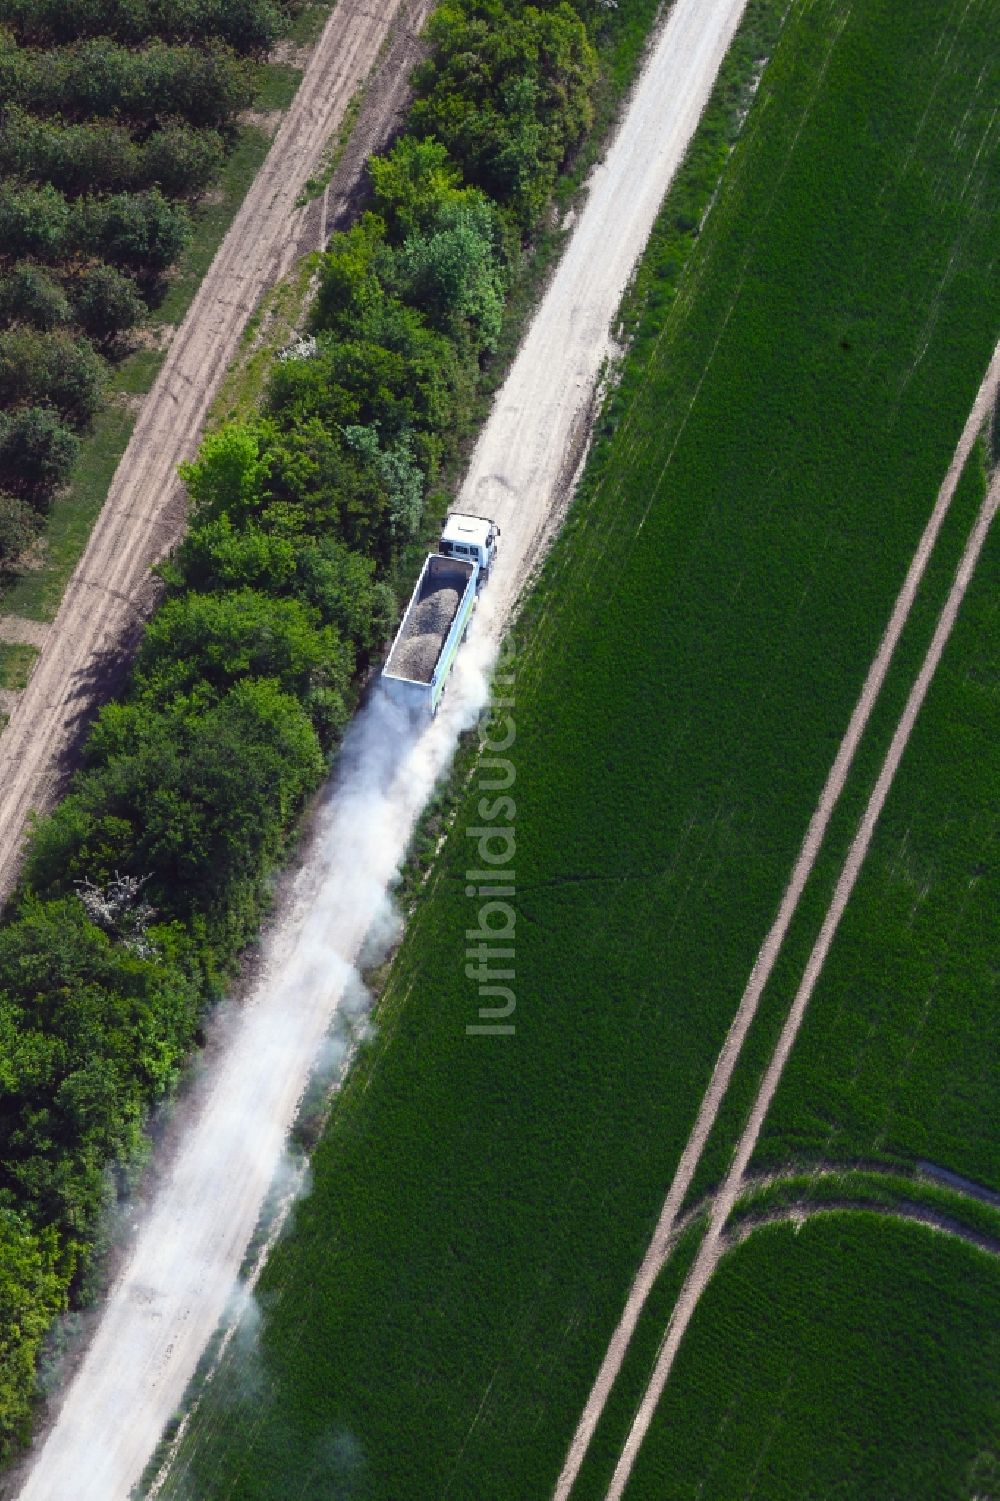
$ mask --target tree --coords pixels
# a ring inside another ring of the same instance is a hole
[[[388,587],[376,581],[374,560],[352,551],[333,536],[311,537],[291,526],[288,510],[281,506],[277,532],[267,530],[270,518],[266,508],[258,520],[236,529],[227,515],[191,528],[177,553],[161,571],[174,589],[186,588],[200,591],[248,589],[299,599],[312,607],[323,624],[331,625],[362,654],[384,641],[395,612],[395,599]]]
[[[365,214],[353,228],[335,234],[323,259],[320,285],[312,315],[312,327],[317,330],[331,330],[350,335],[365,327],[377,314],[385,298],[383,279],[386,264],[385,225],[376,215]]]
[[[496,0],[484,0],[478,5],[443,4],[434,13],[426,29],[434,48],[433,56],[413,74],[419,96],[410,115],[413,133],[442,141],[467,180],[511,208],[525,228],[537,216],[550,193],[558,167],[592,118],[591,92],[596,76],[596,56],[583,23],[565,2],[545,11],[529,5],[511,14]]]
[[[39,518],[37,512],[25,501],[17,497],[0,493],[0,570],[10,570],[19,564],[37,537],[39,529]]]
[[[38,334],[22,329],[14,329],[0,335],[0,404],[11,405],[21,402],[36,404],[48,403],[75,425],[83,426],[92,418],[101,400],[104,380],[104,364],[86,341],[74,339],[65,332]]]
[[[73,306],[77,319],[90,338],[109,345],[144,319],[147,308],[131,279],[110,265],[98,264],[85,270],[72,289]]]
[[[199,1011],[199,983],[176,932],[162,926],[152,929],[162,959],[143,959],[92,924],[75,894],[51,902],[28,898],[18,919],[0,929],[0,1032],[4,1032],[4,1110],[0,1116],[0,1185],[16,1195],[36,1225],[53,1225],[71,1246],[92,1238],[103,1202],[105,1164],[124,1159],[134,1151],[146,1103],[168,1085],[192,1039]]]
[[[135,271],[161,273],[174,263],[189,241],[192,233],[190,218],[185,208],[168,200],[158,188],[135,194],[117,194],[105,199],[84,199],[75,206],[75,232],[81,243],[107,260]]]
[[[435,139],[403,135],[387,156],[369,158],[369,169],[377,212],[381,215],[395,243],[399,243],[411,234],[427,232],[433,225],[442,207],[462,197],[460,172],[443,144]]]
[[[57,1240],[51,1231],[34,1232],[23,1217],[6,1208],[0,1210],[0,1459],[8,1459],[17,1444],[26,1440],[35,1388],[35,1366],[40,1343],[54,1317],[66,1307],[66,1283],[58,1268]],[[3,1040],[3,1025],[0,1021],[0,1046]]]
[[[458,196],[439,205],[425,232],[410,234],[398,254],[399,278],[406,295],[420,306],[434,326],[455,336],[465,324],[479,348],[496,350],[503,315],[505,277],[498,253],[500,236],[490,204],[479,194]]]
[[[58,283],[41,268],[30,263],[24,262],[15,266],[12,272],[0,279],[0,323],[9,324],[20,322],[45,331],[63,326],[71,320],[72,313],[68,300]]]
[[[389,521],[393,543],[397,546],[413,539],[422,516],[424,493],[424,476],[413,459],[411,435],[403,434],[387,448],[380,447],[378,431],[372,426],[351,425],[343,429],[345,441],[353,450],[364,458],[380,479],[386,493]]]
[[[275,679],[283,691],[304,700],[313,688],[326,687],[345,695],[353,666],[352,654],[331,627],[321,625],[317,613],[296,598],[273,598],[249,588],[233,592],[208,594],[188,593],[166,602],[148,625],[136,667],[136,688],[141,700],[161,706],[178,694],[194,694],[206,686],[215,697],[246,677]]]
[[[59,260],[64,253],[70,229],[70,206],[55,188],[47,184],[40,187],[15,187],[7,184],[0,188],[0,245],[7,256],[35,256],[46,261]]]
[[[144,185],[156,185],[170,196],[194,196],[204,191],[220,170],[225,156],[225,144],[219,132],[211,129],[198,129],[175,123],[151,133],[142,150],[138,175]]]
[[[204,438],[195,462],[181,466],[180,472],[198,515],[208,520],[227,514],[237,520],[259,508],[263,497],[268,465],[263,455],[260,431],[248,425],[231,423]]]
[[[0,169],[17,177],[50,183],[69,195],[127,189],[139,186],[139,166],[143,155],[125,126],[110,122],[66,123],[60,120],[42,120],[15,107],[6,110],[0,128]]]
[[[79,443],[76,437],[60,420],[56,413],[45,407],[24,407],[14,411],[0,414],[0,470],[9,486],[28,496],[37,507],[45,502],[53,491],[66,481],[78,454]]]

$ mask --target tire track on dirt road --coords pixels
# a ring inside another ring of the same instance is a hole
[[[647,1251],[639,1269],[582,1414],[553,1495],[553,1501],[568,1500],[645,1303],[670,1252],[674,1227],[728,1087],[764,990],[821,847],[830,820],[841,795],[857,749],[879,695],[972,447],[997,399],[1000,388],[1000,344],[994,352],[926,526],[921,537],[814,812],[778,911],[758,954],[739,1005],[715,1065]]]
[[[176,466],[194,455],[205,418],[249,318],[264,292],[288,270],[298,252],[307,210],[297,210],[296,201],[354,95],[377,62],[392,25],[403,18],[416,28],[429,10],[429,0],[415,0],[407,14],[406,0],[382,0],[374,7],[357,0],[338,0],[306,67],[300,86],[270,149],[167,352],[164,364],[144,404],[87,546],[68,585],[27,687],[14,704],[0,745],[0,904],[9,896],[17,876],[24,828],[30,810],[48,810],[61,790],[81,727],[88,717],[103,680],[127,659],[157,593],[149,570],[183,534],[187,512]]]
[[[693,1265],[681,1288],[649,1383],[624,1446],[605,1501],[621,1501],[636,1458],[664,1390],[677,1351],[699,1301],[726,1249],[725,1226],[743,1185],[750,1159],[830,948],[864,862],[877,824],[917,719],[939,665],[993,521],[1000,506],[1000,469],[996,470],[964,550],[930,644],[906,702],[856,834],[843,865],[834,893],[731,1163],[712,1208],[709,1225]],[[992,394],[995,399],[1000,362],[1000,347],[991,363]],[[949,471],[949,481],[958,463],[958,453]],[[982,426],[983,412],[971,438]]]

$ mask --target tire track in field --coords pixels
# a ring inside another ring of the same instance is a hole
[[[903,1201],[891,1206],[881,1206],[847,1197],[821,1204],[804,1200],[761,1213],[758,1217],[742,1221],[723,1237],[722,1252],[730,1251],[745,1243],[757,1231],[772,1225],[791,1223],[797,1227],[811,1220],[827,1215],[860,1212],[885,1220],[915,1224],[957,1240],[996,1258],[1000,1258],[1000,1239],[972,1228],[944,1213],[913,1201]]]
[[[676,1302],[649,1384],[643,1397],[608,1490],[606,1501],[621,1501],[637,1455],[668,1380],[673,1361],[697,1305],[726,1248],[724,1228],[745,1180],[747,1167],[820,974],[865,859],[877,824],[927,693],[936,672],[1000,503],[1000,472],[996,470],[968,540],[930,644],[901,715],[856,834],[847,855],[832,898],[787,1017],[734,1154],[733,1160],[713,1205],[708,1229]],[[995,396],[1000,365],[999,345],[945,481],[953,493],[961,468],[959,458],[967,437],[970,447]],[[984,392],[991,393],[980,412]]]
[[[295,203],[357,90],[377,62],[390,28],[405,12],[409,28],[420,27],[430,0],[381,0],[373,7],[360,0],[339,0],[312,53],[297,92],[272,145],[169,348],[163,367],[146,399],[88,543],[68,585],[26,690],[11,704],[11,718],[0,740],[0,904],[9,896],[17,876],[24,828],[29,812],[50,809],[61,789],[79,733],[103,690],[128,658],[157,593],[149,569],[181,538],[186,522],[186,506],[176,467],[194,455],[204,421],[247,322],[263,293],[289,269],[313,216]],[[399,101],[389,100],[390,116]]]
[[[859,744],[880,693],[971,449],[1000,392],[1000,348],[997,344],[927,524],[916,549],[888,623],[818,801],[778,911],[756,959],[736,1013],[719,1054],[650,1242],[586,1403],[553,1494],[553,1501],[568,1500],[646,1301],[668,1255],[677,1218],[716,1119],[760,1001],[839,800]],[[982,519],[997,488],[994,482],[972,537],[978,535]],[[611,1490],[608,1501],[622,1492]]]

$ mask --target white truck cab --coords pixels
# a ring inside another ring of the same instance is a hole
[[[452,558],[476,562],[480,568],[479,585],[486,582],[496,554],[500,529],[492,519],[452,512],[448,517],[442,532],[439,545],[440,554]]]

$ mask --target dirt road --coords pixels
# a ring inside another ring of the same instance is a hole
[[[247,321],[264,291],[286,272],[296,255],[319,244],[325,198],[299,211],[295,202],[355,92],[374,66],[394,19],[406,9],[404,0],[339,0],[312,54],[299,89],[270,150],[169,349],[158,378],[146,400],[83,557],[73,574],[25,693],[10,702],[11,718],[0,739],[0,901],[8,896],[16,878],[23,831],[29,810],[46,810],[57,796],[80,729],[105,678],[129,653],[154,596],[149,568],[176,542],[183,530],[186,512],[176,466],[194,455],[202,425]],[[429,5],[416,0],[406,20],[418,28]],[[365,111],[365,136],[378,134],[371,122],[378,110]]]
[[[235,1279],[312,1064],[355,981],[353,966],[365,933],[387,913],[387,887],[420,809],[485,693],[484,671],[519,590],[565,500],[621,294],[648,236],[662,197],[688,145],[745,0],[678,0],[654,46],[608,157],[596,174],[568,246],[473,456],[462,500],[497,515],[503,525],[503,546],[439,718],[421,735],[377,694],[351,726],[327,800],[318,814],[296,889],[271,935],[262,978],[239,1011],[215,1022],[224,1037],[204,1078],[179,1149],[124,1262],[86,1355],[22,1495],[22,1501],[46,1501],[70,1493],[76,1501],[123,1501],[175,1409],[209,1335],[226,1312]]]

